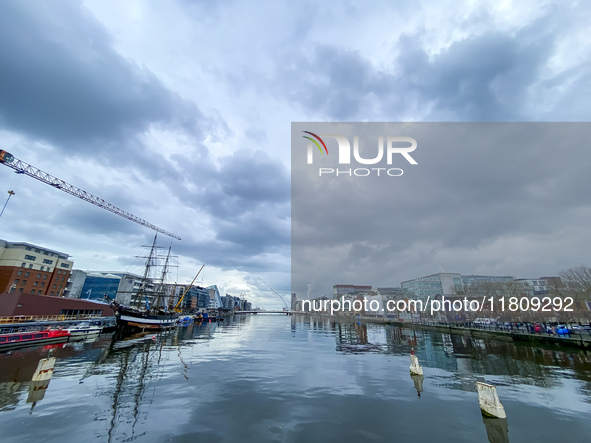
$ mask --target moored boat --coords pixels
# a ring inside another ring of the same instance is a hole
[[[118,305],[116,314],[117,324],[122,327],[142,329],[166,329],[175,327],[178,319],[178,314],[174,313],[168,314],[152,314],[146,311],[142,311]]]
[[[90,322],[82,322],[74,325],[67,329],[70,333],[73,338],[79,338],[98,334],[103,330],[102,326],[97,325]]]
[[[156,252],[157,247],[156,242],[157,237],[155,235],[146,263],[144,272],[139,290],[133,294],[133,298],[131,301],[131,306],[125,306],[115,301],[110,304],[116,312],[117,325],[121,328],[129,329],[154,330],[169,329],[176,326],[179,315],[177,312],[171,312],[167,309],[169,297],[164,288],[164,283],[167,272],[170,255],[170,247],[163,268],[162,273],[159,279],[150,277],[151,272],[157,267],[158,258]]]
[[[15,349],[23,347],[47,344],[61,343],[69,341],[71,334],[66,330],[59,329],[57,330],[49,330],[39,331],[21,332],[4,334],[0,334],[0,350]]]

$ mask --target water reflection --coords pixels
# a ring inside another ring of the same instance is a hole
[[[523,441],[531,436],[551,437],[553,431],[582,439],[591,429],[584,416],[591,413],[591,358],[586,352],[525,346],[388,325],[330,321],[321,317],[237,316],[222,323],[189,324],[160,334],[102,335],[93,342],[69,344],[54,348],[33,348],[0,354],[0,425],[9,441],[28,441],[43,435],[45,441],[79,441],[93,437],[99,441],[192,441],[202,439],[217,441],[390,441],[394,438],[413,441],[508,442],[508,431],[514,441]],[[510,422],[481,418],[475,386],[476,380],[496,384]],[[51,384],[35,384],[33,378],[41,359],[56,358]],[[425,375],[409,375],[409,354],[414,347]]]
[[[330,330],[335,333],[336,351],[344,353],[378,353],[408,355],[413,347],[420,358],[427,365],[465,376],[473,374],[494,374],[500,376],[510,376],[520,383],[547,388],[558,387],[564,378],[576,378],[585,382],[581,391],[587,395],[591,390],[591,354],[581,350],[570,350],[566,351],[556,348],[532,347],[511,342],[479,339],[463,336],[417,330],[390,325],[371,324],[361,324],[357,322],[337,323],[321,319],[310,320],[310,326],[316,331]],[[479,377],[472,377],[466,385],[466,390],[475,391],[473,384]],[[555,371],[557,367],[568,370],[560,372]],[[293,318],[292,325],[298,322],[298,318]]]
[[[485,426],[486,431],[489,443],[509,443],[508,432],[508,426],[507,419],[495,418],[487,417],[482,414],[482,419]]]
[[[48,357],[40,360],[34,373],[29,388],[29,395],[27,399],[27,403],[34,403],[31,409],[31,413],[36,403],[44,398],[46,390],[52,377],[56,359],[55,357]]]
[[[415,374],[411,373],[410,376],[413,381],[415,389],[419,398],[421,397],[421,392],[423,392],[423,386],[424,374]]]
[[[27,348],[0,353],[0,411],[11,410],[18,404],[22,391],[28,390],[29,394],[27,404],[42,400],[52,375],[56,357],[49,357],[54,349],[63,348],[66,344],[62,343],[31,348]]]

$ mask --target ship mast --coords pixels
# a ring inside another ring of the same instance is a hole
[[[165,261],[157,292],[157,296],[154,305],[156,307],[160,307],[160,301],[161,297],[164,298],[165,290],[165,286],[166,276],[168,272],[169,262],[170,257],[171,253],[171,247],[170,245]]]
[[[150,275],[154,254],[155,256],[157,233],[154,237],[153,243],[152,245],[146,261],[146,265],[144,270],[144,274],[141,282],[140,287],[137,293],[137,297],[136,302],[138,307],[141,306],[142,296],[145,296],[147,291],[146,292],[147,283]]]

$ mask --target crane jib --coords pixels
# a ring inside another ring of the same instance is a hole
[[[4,150],[0,150],[0,163],[1,163],[13,169],[18,173],[24,174],[56,188],[101,208],[146,227],[181,241],[181,237],[169,232],[117,207],[106,201],[49,174],[22,161],[17,159],[11,154]]]

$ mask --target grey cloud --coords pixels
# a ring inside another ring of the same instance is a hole
[[[402,177],[318,177],[317,164],[307,170],[295,148],[292,160],[292,260],[295,292],[306,293],[306,283],[312,282],[325,291],[334,284],[364,280],[363,284],[385,285],[397,274],[398,281],[419,276],[421,271],[432,273],[445,269],[456,272],[473,273],[481,265],[498,269],[507,274],[557,273],[561,268],[556,257],[572,254],[573,260],[585,252],[557,248],[555,257],[540,257],[534,251],[563,236],[562,229],[580,233],[586,224],[583,214],[589,211],[586,168],[589,158],[584,142],[588,137],[589,125],[583,123],[481,124],[418,123],[393,125],[389,133],[403,133],[420,141],[413,156],[419,164],[402,166],[405,173]],[[337,124],[297,124],[291,141],[297,148],[301,128],[320,134],[340,132]],[[528,245],[511,257],[491,245],[499,241]],[[470,251],[482,251],[469,269],[450,269]],[[383,125],[375,123],[366,126],[374,138],[383,133]],[[541,262],[546,266],[543,272],[535,266]],[[504,260],[517,261],[512,268]],[[433,257],[447,257],[443,262]]]
[[[201,131],[198,121],[204,119],[197,107],[185,101],[164,87],[152,73],[124,58],[114,50],[111,38],[80,2],[71,1],[54,4],[9,1],[3,2],[0,22],[0,123],[7,128],[25,133],[32,137],[49,141],[71,153],[78,152],[93,154],[97,149],[118,153],[129,137],[144,130],[151,124],[167,124],[197,134]]]
[[[588,60],[550,79],[544,72],[557,50],[556,44],[566,31],[561,24],[570,21],[579,22],[574,12],[549,8],[546,14],[512,33],[493,29],[455,42],[437,54],[430,56],[423,44],[424,30],[401,36],[395,48],[398,54],[389,66],[379,66],[363,53],[338,46],[317,43],[306,49],[297,48],[294,52],[276,57],[277,73],[273,81],[261,85],[299,105],[309,116],[309,120],[380,121],[400,121],[414,114],[433,121],[513,121],[585,119],[589,112],[581,92],[590,90]],[[551,113],[538,104],[557,101]],[[554,88],[554,96],[544,88]],[[471,21],[485,20],[480,16]],[[467,20],[466,26],[474,24]]]
[[[275,265],[267,260],[265,255],[289,248],[290,238],[289,218],[290,214],[290,182],[288,170],[283,164],[262,151],[251,151],[241,149],[228,156],[221,158],[218,165],[211,162],[202,163],[191,159],[176,158],[182,164],[183,170],[181,177],[191,177],[193,186],[189,188],[186,183],[178,182],[175,189],[177,197],[187,206],[192,208],[197,219],[197,224],[201,225],[199,218],[202,214],[211,217],[213,237],[205,240],[198,240],[189,232],[179,247],[193,255],[198,254],[203,260],[220,267],[252,271],[272,269]]]
[[[185,177],[192,177],[196,190],[189,190],[181,183],[182,188],[177,189],[181,198],[221,219],[239,218],[243,213],[261,211],[260,205],[275,215],[277,210],[267,205],[278,205],[288,202],[290,197],[290,182],[287,168],[279,161],[270,157],[263,151],[251,151],[244,149],[239,149],[231,155],[221,158],[219,166],[208,161],[203,162],[187,159],[182,163]]]
[[[272,269],[274,264],[265,262],[264,256],[289,245],[289,230],[285,222],[289,216],[289,175],[285,166],[265,153],[240,150],[214,164],[203,141],[220,142],[233,134],[221,115],[214,113],[206,118],[193,103],[186,101],[165,87],[154,74],[117,53],[112,38],[80,2],[68,1],[53,5],[6,1],[0,18],[0,126],[29,138],[51,142],[62,153],[95,158],[102,163],[127,171],[128,178],[136,185],[146,178],[170,191],[170,201],[156,202],[147,195],[130,196],[121,185],[103,186],[96,191],[90,183],[79,182],[74,184],[150,222],[158,223],[142,214],[164,208],[178,219],[177,226],[159,226],[184,237],[178,251],[225,269]],[[140,232],[131,222],[92,207],[88,209],[72,204],[65,204],[48,216],[49,225],[62,230],[83,230],[89,235],[109,232],[114,238]],[[187,152],[171,156],[172,162],[165,160],[165,148],[160,154],[146,149],[137,136],[150,127],[175,130],[187,136]],[[213,239],[198,242],[191,238],[194,224],[189,217],[195,215],[212,220]],[[251,133],[260,139],[265,134]]]

